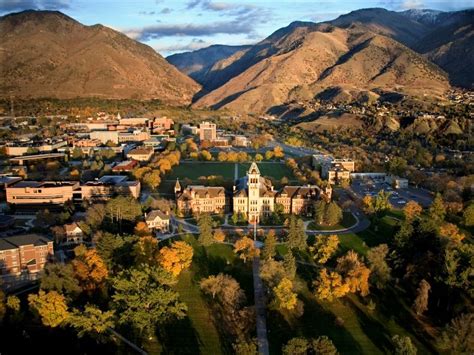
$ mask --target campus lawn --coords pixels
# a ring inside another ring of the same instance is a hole
[[[332,226],[319,225],[314,222],[312,222],[308,225],[308,229],[311,230],[321,230],[326,231],[343,229],[348,228],[352,226],[356,223],[356,219],[355,218],[352,214],[351,212],[344,212],[342,221],[336,225]]]
[[[176,180],[178,177],[181,181],[186,178],[191,180],[196,181],[202,176],[209,176],[213,175],[218,176],[222,176],[226,180],[234,180],[234,174],[235,164],[222,162],[223,163],[215,162],[191,162],[181,161],[179,165],[174,167],[172,171],[164,177],[167,180]]]
[[[295,179],[291,169],[283,163],[279,162],[263,162],[261,163],[257,163],[262,176],[268,176],[273,178],[279,180],[284,177],[287,177],[290,181]],[[244,177],[250,166],[250,163],[239,163],[239,175],[241,178],[243,175]]]

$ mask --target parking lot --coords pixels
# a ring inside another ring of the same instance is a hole
[[[433,198],[429,192],[425,190],[413,187],[395,189],[387,183],[370,180],[365,181],[354,181],[351,186],[352,189],[360,199],[367,195],[371,196],[375,196],[382,190],[391,194],[389,200],[394,208],[403,208],[409,200],[415,201],[424,207],[428,207],[431,203]]]

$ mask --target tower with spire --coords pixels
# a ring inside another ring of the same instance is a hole
[[[174,188],[174,192],[176,196],[177,195],[180,193],[181,193],[182,189],[181,184],[180,186],[179,178],[177,178]]]
[[[250,223],[258,223],[260,214],[260,177],[261,175],[257,165],[254,161],[250,167],[247,173],[248,202],[248,219]]]

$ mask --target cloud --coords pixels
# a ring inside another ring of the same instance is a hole
[[[182,44],[180,43],[175,44],[171,45],[159,45],[154,47],[155,50],[161,53],[173,53],[178,52],[193,51],[204,48],[208,47],[213,44],[197,38],[193,38],[190,42]]]
[[[172,12],[173,10],[167,7],[163,8],[160,12],[160,14],[168,14]]]
[[[139,11],[139,15],[152,16],[156,14],[156,12],[154,11]]]
[[[402,2],[401,7],[404,9],[419,9],[424,8],[424,4],[423,1],[419,0],[406,0]]]
[[[59,10],[66,9],[70,8],[70,0],[2,0],[0,3],[0,13],[6,13],[25,10],[31,9],[38,10]]]
[[[200,36],[212,36],[218,34],[249,34],[253,32],[253,24],[248,22],[228,21],[202,24],[162,24],[147,26],[139,28],[124,30],[123,32],[131,38],[141,41],[147,41],[153,39],[164,37],[185,36],[199,37]]]

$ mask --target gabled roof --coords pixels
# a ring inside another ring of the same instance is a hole
[[[253,161],[249,169],[248,174],[260,174],[259,168],[258,167],[256,163],[254,162]]]
[[[146,215],[146,221],[154,221],[157,217],[161,219],[162,220],[168,220],[170,219],[169,215],[166,214],[159,210],[154,210],[152,211]]]

